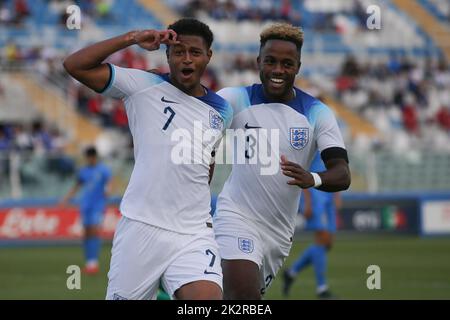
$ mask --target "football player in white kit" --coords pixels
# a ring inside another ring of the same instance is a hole
[[[348,189],[350,182],[347,153],[334,114],[325,104],[295,87],[294,82],[300,67],[301,49],[303,41],[303,31],[288,24],[274,24],[261,33],[260,51],[257,60],[262,84],[256,84],[246,87],[233,87],[221,89],[218,93],[232,105],[234,113],[231,129],[246,129],[248,142],[244,156],[249,159],[258,155],[256,139],[259,130],[279,130],[279,150],[271,150],[277,152],[281,168],[272,175],[261,175],[261,161],[254,164],[233,164],[232,172],[218,198],[216,211],[214,217],[214,229],[221,256],[224,279],[224,299],[260,299],[276,275],[289,253],[294,233],[299,200],[302,189],[315,187],[321,190],[331,192]],[[321,153],[321,157],[326,165],[327,170],[319,173],[311,173],[302,168],[308,168],[317,148]],[[273,141],[269,142],[274,147]]]
[[[149,30],[135,31],[91,45],[69,56],[64,63],[65,68],[73,77],[92,89],[107,96],[124,100],[134,145],[135,166],[120,206],[122,216],[114,236],[106,299],[155,299],[160,284],[175,299],[222,299],[222,273],[217,244],[214,238],[210,210],[210,192],[209,183],[212,172],[212,153],[232,119],[232,108],[225,100],[201,85],[200,79],[212,55],[211,47],[213,35],[208,26],[195,19],[180,19],[163,31]],[[158,49],[161,44],[165,44],[170,73],[166,75],[158,75],[141,70],[122,68],[103,62],[110,54],[135,44],[150,51]],[[180,155],[174,152],[181,145],[187,150],[182,161],[173,160]]]

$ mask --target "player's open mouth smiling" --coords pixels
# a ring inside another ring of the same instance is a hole
[[[280,87],[284,85],[284,80],[279,78],[270,78],[271,85],[274,87]]]

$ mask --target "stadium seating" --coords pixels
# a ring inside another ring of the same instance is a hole
[[[448,1],[442,0],[419,0],[419,2],[423,7],[427,9],[427,11],[434,15],[439,21],[445,24],[449,27],[450,27],[450,4]]]
[[[0,33],[0,46],[2,46],[12,39],[19,45],[23,47],[42,46],[50,46],[57,49],[71,49],[78,44],[81,45],[92,38],[92,34],[98,38],[104,37],[108,37],[119,34],[124,30],[129,30],[146,27],[149,28],[161,28],[161,23],[152,14],[141,7],[136,0],[130,1],[113,1],[108,15],[100,19],[83,12],[81,17],[82,25],[82,31],[89,31],[87,32],[79,32],[75,30],[68,30],[65,26],[64,14],[67,6],[67,2],[35,0],[26,2],[29,7],[30,15],[26,17],[20,25],[7,24],[2,26]],[[5,5],[13,12],[13,1],[8,0]]]
[[[8,74],[0,74],[0,87],[3,94],[0,94],[0,117],[1,121],[6,122],[13,122],[18,121],[29,122],[33,119],[37,117],[38,113],[32,108],[29,107],[32,106],[32,102],[28,96],[22,94],[23,89],[14,82]]]
[[[446,189],[450,185],[436,169],[448,165],[450,140],[446,131],[441,128],[436,119],[441,105],[445,106],[445,93],[448,88],[448,67],[440,72],[433,66],[434,77],[428,93],[432,100],[418,105],[416,122],[421,134],[411,134],[405,124],[403,105],[394,102],[394,85],[398,79],[394,73],[385,78],[379,78],[376,71],[388,67],[397,60],[410,59],[418,63],[405,78],[410,81],[418,73],[426,71],[426,60],[435,61],[440,57],[440,50],[428,34],[413,20],[391,1],[377,0],[343,1],[306,0],[290,2],[290,11],[294,13],[283,18],[301,24],[305,31],[305,39],[300,77],[307,79],[311,87],[307,91],[317,95],[326,94],[348,111],[361,116],[359,123],[370,123],[382,134],[374,140],[354,129],[352,121],[344,123],[346,143],[350,150],[353,175],[356,182],[352,185],[353,191],[372,190],[380,191],[421,188],[420,178],[410,173],[421,166],[428,180],[423,182],[423,189]],[[147,1],[111,1],[111,7],[106,9],[107,14],[101,17],[92,12],[86,13],[81,32],[67,30],[61,23],[62,5],[54,1],[27,1],[30,13],[17,25],[10,23],[1,26],[0,45],[15,46],[18,53],[16,60],[11,60],[4,49],[0,54],[0,65],[5,69],[24,68],[37,71],[43,76],[40,90],[47,86],[64,93],[75,92],[79,89],[62,70],[60,62],[67,53],[90,42],[119,34],[127,30],[144,27],[161,28],[165,25],[157,12],[147,11],[143,5]],[[243,85],[259,81],[254,62],[259,45],[258,35],[262,28],[283,16],[283,1],[265,1],[248,0],[234,2],[239,14],[230,13],[236,20],[226,19],[216,12],[199,11],[197,16],[210,25],[215,34],[214,57],[209,68],[218,80],[218,87]],[[23,105],[39,105],[36,95],[20,96],[7,79],[3,86],[8,95],[0,98],[8,106],[0,111],[0,117],[31,119],[35,114],[23,111]],[[101,127],[109,121],[79,109],[82,119],[88,117],[88,123],[100,128],[99,141],[110,154],[114,154],[126,145],[125,141],[112,151],[110,141],[126,135],[112,127]],[[353,78],[356,88],[339,88],[343,69],[350,56],[358,57],[357,62],[365,72]],[[382,12],[382,30],[369,31],[365,28],[363,19],[367,16],[363,9],[370,4],[380,5]],[[124,186],[132,165],[128,160],[117,160],[116,173],[121,175],[119,185]],[[149,67],[159,67],[165,63],[164,55],[139,55],[143,52],[138,50],[138,59],[143,57]],[[219,191],[230,168],[217,169],[213,187],[214,194]],[[191,2],[167,0],[163,2],[180,12],[185,12]],[[369,99],[372,92],[382,95],[388,101],[383,107]],[[431,151],[410,155],[406,161],[399,154],[407,154],[413,148]],[[24,172],[34,172],[28,169],[40,164],[24,161]],[[420,0],[421,5],[430,10],[434,0]],[[68,124],[65,134],[73,139],[75,128]],[[29,191],[25,185],[25,194],[39,195],[39,188]],[[414,86],[405,89],[405,96],[416,93]],[[77,103],[76,94],[66,100]],[[400,39],[393,30],[403,30]],[[12,10],[13,1],[9,0],[5,4]],[[53,186],[59,184],[56,180],[46,182]],[[259,15],[248,14],[249,7]],[[392,172],[397,173],[396,179],[392,178]],[[64,189],[55,188],[54,193]],[[373,175],[366,174],[373,169]],[[18,99],[10,98],[17,95]]]

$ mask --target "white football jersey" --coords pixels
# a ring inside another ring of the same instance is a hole
[[[226,101],[208,89],[203,97],[194,97],[186,94],[171,84],[167,75],[160,76],[142,70],[123,68],[109,64],[111,75],[110,81],[102,93],[107,96],[124,100],[131,134],[133,138],[135,163],[129,183],[120,205],[120,211],[126,217],[165,229],[186,234],[198,233],[206,228],[206,222],[211,221],[210,209],[209,166],[212,160],[211,153],[220,141],[224,130],[231,124],[233,110]]]
[[[345,148],[334,114],[326,105],[313,97],[294,87],[296,98],[286,104],[269,102],[265,97],[261,83],[246,87],[234,87],[221,89],[218,94],[228,101],[234,109],[234,117],[231,125],[232,129],[252,130],[255,134],[264,129],[272,149],[276,149],[278,164],[281,155],[285,155],[287,160],[297,163],[307,171],[317,150],[321,151],[334,147]],[[286,184],[291,178],[283,175],[278,165],[275,174],[265,175],[261,174],[261,160],[254,164],[233,164],[232,171],[217,199],[216,217],[231,215],[237,215],[262,225],[273,232],[279,237],[288,241],[294,234],[296,217],[301,193],[301,187]],[[271,139],[270,130],[279,131],[279,149]],[[248,158],[258,153],[251,150],[256,144],[252,146],[248,138],[246,154]]]

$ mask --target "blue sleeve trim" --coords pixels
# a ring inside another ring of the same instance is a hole
[[[317,121],[319,117],[331,117],[333,114],[331,110],[330,110],[328,106],[318,100],[317,99],[314,103],[310,104],[307,108],[306,115],[308,120],[313,127],[315,126]]]
[[[235,116],[242,111],[250,107],[250,100],[248,91],[246,87],[228,87],[221,90],[219,95],[229,103]]]
[[[249,108],[251,104],[250,100],[249,89],[248,91],[247,87],[240,87],[239,89],[241,93],[241,95],[240,95],[242,100],[240,102],[243,109]]]
[[[233,116],[233,112],[232,108],[228,102],[221,97],[215,93],[208,89],[206,95],[201,97],[196,98],[207,104],[217,111],[220,114],[224,121],[225,125],[225,127],[228,127],[231,123],[232,118]]]

